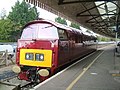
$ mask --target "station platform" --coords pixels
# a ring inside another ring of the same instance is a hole
[[[31,89],[29,90],[120,90],[120,57],[115,56],[114,52],[115,46],[116,45],[109,45],[105,47],[100,49],[94,53],[90,54],[89,56],[85,57],[74,64],[65,69],[53,76],[43,82]]]

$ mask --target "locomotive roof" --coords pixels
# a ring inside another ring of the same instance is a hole
[[[72,29],[71,29],[67,26],[54,22],[50,20],[46,20],[42,19],[43,20],[35,20],[30,22],[26,24],[23,28],[27,27],[29,25],[37,23],[48,23],[54,25],[56,27],[68,30],[72,31]]]
[[[40,19],[42,20],[35,20],[30,22],[26,24],[23,28],[27,27],[29,25],[37,23],[48,23],[54,25],[56,27],[68,30],[69,31],[77,32],[78,33],[82,33],[89,36],[95,36],[91,33],[85,32],[86,31],[81,31],[81,30],[70,27],[66,26],[67,25],[60,24],[56,22],[54,22],[50,20]]]
[[[84,31],[82,32],[84,35],[96,37],[96,35],[95,34]]]

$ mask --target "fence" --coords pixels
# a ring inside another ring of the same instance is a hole
[[[7,66],[8,65],[11,63],[14,64],[14,60],[13,56],[15,55],[9,54],[8,55],[8,50],[4,51],[0,51],[0,66],[5,65]]]

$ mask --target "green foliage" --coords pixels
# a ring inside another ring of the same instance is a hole
[[[16,41],[16,37],[18,36],[18,31],[16,31],[17,29],[16,24],[15,26],[15,22],[14,24],[10,19],[3,19],[5,20],[1,19],[0,22],[0,40],[14,41]]]
[[[106,38],[102,37],[101,40],[102,41],[106,41]]]
[[[111,41],[111,38],[101,36],[97,36],[97,39],[100,43],[101,41],[104,42],[105,41],[106,42]]]
[[[19,39],[21,35],[22,30],[21,29],[24,25],[30,21],[34,20],[39,17],[38,16],[39,12],[38,14],[36,7],[32,7],[28,4],[25,4],[27,3],[23,1],[21,4],[18,0],[17,2],[16,2],[14,7],[12,7],[12,11],[10,12],[9,13],[8,17],[0,20],[0,41],[17,41],[17,39]],[[6,15],[3,13],[2,11],[1,14]]]
[[[12,12],[9,13],[8,18],[15,23],[16,23],[22,26],[29,22],[30,21],[34,20],[38,18],[38,13],[36,8],[35,7],[31,7],[29,4],[25,4],[27,3],[23,1],[21,4],[18,0],[17,2],[16,2],[14,7],[12,7]]]
[[[67,24],[66,20],[61,18],[62,17],[57,17],[59,18],[55,18],[55,22],[57,22],[61,24],[67,25]]]
[[[70,27],[77,28],[75,29],[80,29],[80,26],[78,24],[72,23],[71,23]]]

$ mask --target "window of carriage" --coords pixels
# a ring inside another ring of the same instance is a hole
[[[59,39],[62,40],[67,40],[68,39],[67,32],[64,30],[59,28],[58,31]]]

